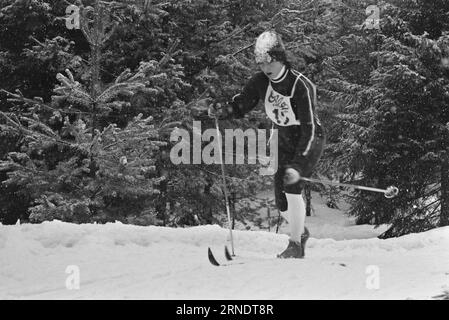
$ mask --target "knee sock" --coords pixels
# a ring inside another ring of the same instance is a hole
[[[304,232],[305,220],[306,213],[304,200],[301,194],[290,194],[286,193],[287,200],[288,204],[287,217],[288,215],[288,221],[290,225],[290,240],[299,242],[301,240],[301,236]]]

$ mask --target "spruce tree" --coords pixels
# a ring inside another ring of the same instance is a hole
[[[111,84],[105,86],[100,79],[100,54],[105,41],[113,31],[114,25],[105,10],[109,3],[95,1],[93,7],[81,8],[93,12],[92,20],[82,20],[82,30],[91,47],[91,73],[87,87],[81,84],[69,70],[57,76],[59,83],[55,88],[51,103],[45,103],[42,98],[27,99],[18,89],[16,93],[5,91],[10,101],[21,109],[20,113],[2,112],[2,130],[20,135],[22,140],[20,152],[11,152],[0,162],[1,170],[7,172],[8,178],[3,184],[20,186],[21,192],[32,197],[30,220],[38,222],[55,218],[72,222],[106,221],[119,217],[134,215],[148,217],[146,223],[157,223],[152,205],[160,180],[155,174],[155,154],[164,143],[158,141],[159,131],[155,128],[151,117],[137,116],[123,128],[118,128],[114,123],[104,127],[98,124],[98,119],[117,109],[122,110],[130,105],[129,97],[140,91],[145,90],[145,83],[156,68],[157,61],[143,62],[135,73],[125,69]],[[54,154],[55,149],[63,154],[56,158],[48,158],[49,153]],[[114,1],[111,6],[117,5]]]
[[[411,26],[410,19],[419,9],[415,4],[392,1],[382,6],[382,22],[380,30],[369,36],[367,50],[368,56],[360,61],[372,64],[366,73],[366,81],[354,81],[341,73],[341,67],[335,69],[340,75],[338,81],[332,80],[336,85],[328,92],[345,106],[338,115],[343,125],[340,132],[343,139],[338,139],[331,145],[333,157],[344,161],[337,167],[344,170],[344,162],[350,165],[342,172],[348,174],[353,182],[385,188],[395,184],[401,191],[398,197],[392,200],[385,199],[382,195],[366,192],[355,192],[350,213],[356,215],[359,223],[391,224],[391,228],[381,237],[396,236],[415,231],[423,231],[441,224],[441,187],[445,182],[444,157],[447,148],[447,97],[445,93],[447,89],[447,66],[443,63],[447,56],[447,35],[434,40],[428,38],[426,34],[413,34],[414,30]]]

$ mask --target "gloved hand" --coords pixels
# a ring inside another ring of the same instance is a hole
[[[295,169],[291,168],[287,168],[285,171],[283,179],[284,184],[289,185],[297,183],[300,180],[301,176],[299,172]]]
[[[221,103],[215,102],[211,104],[210,103],[208,110],[208,116],[211,118],[220,118],[224,116],[225,111]]]

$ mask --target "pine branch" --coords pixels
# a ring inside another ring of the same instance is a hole
[[[0,111],[0,115],[16,129],[21,133],[31,138],[37,135],[41,138],[45,138],[57,143],[68,146],[73,147],[77,147],[77,145],[73,143],[66,141],[56,137],[49,136],[45,134],[40,132],[27,129],[27,128],[20,124],[14,121],[7,115],[3,112]]]
[[[139,82],[133,82],[129,83],[126,82],[122,83],[118,83],[114,84],[105,90],[100,94],[96,100],[96,102],[103,102],[103,103],[109,100],[117,95],[128,91],[131,95],[132,94],[139,89],[145,88],[145,85]]]
[[[254,46],[256,44],[252,43],[251,44],[246,46],[231,54],[231,56],[235,56],[240,53]]]
[[[219,45],[229,40],[243,32],[251,26],[251,24],[247,24],[242,28],[240,28],[236,30],[230,34],[226,37],[222,39],[217,42],[211,44],[218,45]]]
[[[284,8],[277,12],[270,20],[270,24],[273,25],[275,24],[275,19],[285,14],[290,14],[301,15],[307,13],[312,12],[316,9],[314,8],[312,8],[304,10],[293,10],[288,8]]]
[[[85,91],[82,88],[79,82],[75,81],[70,71],[67,69],[65,70],[69,78],[60,73],[58,73],[56,77],[61,82],[60,86],[52,90],[57,93],[82,100],[86,105],[90,105],[93,101],[92,97]]]
[[[178,46],[180,42],[180,39],[176,39],[170,47],[168,51],[164,56],[158,63],[159,68],[161,68],[172,58],[173,54],[173,53]]]
[[[7,99],[7,101],[19,101],[24,102],[30,104],[42,106],[47,108],[51,108],[51,107],[43,102],[41,98],[38,99],[40,100],[32,99],[31,99],[24,97],[20,90],[16,89],[17,94],[15,94],[3,89],[0,89],[0,92],[6,93],[7,95],[13,97],[13,99]]]
[[[15,94],[3,89],[0,89],[0,92],[6,93],[8,95],[13,97],[13,99],[7,99],[7,101],[18,101],[30,104],[36,105],[50,111],[59,112],[67,114],[92,114],[88,112],[76,111],[70,111],[58,109],[54,108],[49,105],[45,103],[38,97],[34,99],[25,98],[21,93],[19,94]]]

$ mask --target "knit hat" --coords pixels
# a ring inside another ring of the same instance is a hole
[[[279,34],[272,30],[264,32],[257,38],[254,51],[256,63],[271,62],[273,58],[279,61],[285,61],[286,59],[285,47]]]

